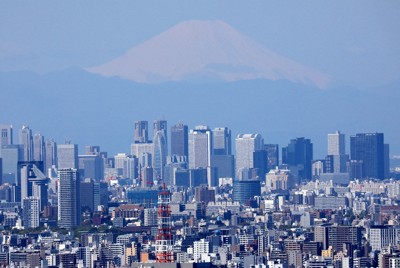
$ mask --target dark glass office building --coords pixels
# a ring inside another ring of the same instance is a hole
[[[255,196],[260,196],[261,194],[261,188],[260,181],[256,180],[235,180],[233,183],[233,199],[235,202],[239,202],[241,204],[246,204],[244,203]]]
[[[353,160],[362,161],[362,174],[364,178],[372,178],[383,179],[385,175],[385,158],[384,151],[385,153],[384,144],[384,133],[360,133],[350,137],[350,141],[351,159]]]
[[[312,178],[312,172],[313,150],[313,145],[309,139],[301,138],[297,138],[291,140],[287,147],[282,148],[282,163],[290,166],[288,167],[297,167],[299,174],[299,178],[308,180]]]
[[[188,126],[181,124],[177,124],[171,127],[171,155],[175,155],[184,156],[188,157]]]

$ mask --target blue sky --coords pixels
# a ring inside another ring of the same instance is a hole
[[[192,19],[211,20],[218,19],[226,22],[243,33],[279,54],[319,70],[331,76],[336,86],[348,85],[360,88],[392,83],[400,80],[400,1],[252,1],[252,3],[241,1],[127,1],[0,1],[0,71],[28,70],[43,73],[74,67],[89,67],[104,63],[122,54],[128,49],[166,30],[179,22]]]

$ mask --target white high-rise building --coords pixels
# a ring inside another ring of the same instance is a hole
[[[328,134],[328,155],[331,156],[331,160],[333,160],[333,164],[330,170],[334,173],[342,173],[346,172],[347,166],[346,168],[346,164],[349,160],[349,156],[345,154],[345,134],[341,133],[340,131],[336,131],[336,133],[332,134]]]
[[[189,155],[189,169],[202,168],[206,168],[211,166],[211,158],[213,145],[212,138],[212,131],[206,126],[200,125],[202,126],[196,126],[194,130],[190,130],[188,139]]]
[[[137,177],[138,158],[134,156],[133,157],[124,153],[119,153],[114,157],[115,161],[115,168],[118,169],[122,170],[122,174],[125,178],[136,179]]]
[[[144,210],[144,226],[157,226],[158,221],[157,212],[157,208],[147,208],[145,209]]]
[[[23,212],[23,226],[26,228],[35,228],[39,227],[40,206],[40,201],[38,198],[34,197],[30,196],[32,197],[27,197],[22,200]]]
[[[58,172],[59,181],[58,192],[58,226],[62,228],[70,229],[80,224],[81,211],[80,200],[80,182],[77,170],[69,168],[70,169],[59,169]]]
[[[74,144],[70,144],[69,143],[65,144],[58,144],[57,146],[57,150],[58,166],[57,164],[58,169],[67,169],[71,168],[74,169],[78,169],[78,145]]]
[[[236,139],[236,174],[237,178],[241,178],[241,174],[244,169],[249,169],[254,168],[254,157],[253,153],[263,149],[264,142],[262,136],[259,134],[239,134]]]
[[[400,228],[397,226],[372,226],[369,231],[369,240],[372,252],[373,251],[380,251],[385,248],[386,248],[391,245],[396,245],[400,243]]]
[[[345,135],[339,131],[335,131],[337,132],[333,134],[328,134],[328,155],[344,155],[345,153]]]
[[[144,164],[142,160],[144,155],[148,154],[152,156],[153,152],[153,143],[134,143],[132,144],[131,145],[131,155],[136,156],[139,160],[139,164],[142,166],[144,166]],[[148,166],[151,166],[151,162],[150,165]]]
[[[202,240],[196,241],[194,242],[193,247],[193,253],[194,261],[197,262],[201,262],[202,255],[204,254],[208,254],[209,252],[209,242],[204,239],[200,239]]]

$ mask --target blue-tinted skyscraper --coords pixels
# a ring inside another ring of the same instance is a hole
[[[45,148],[45,169],[44,171],[46,175],[48,171],[53,165],[56,166],[57,166],[58,159],[57,158],[57,143],[52,139],[46,141]]]
[[[313,145],[310,140],[302,137],[300,138],[292,139],[287,147],[282,148],[282,163],[288,165],[290,169],[293,168],[297,170],[299,175],[300,179],[310,180],[312,177],[312,171],[313,149]]]
[[[29,126],[22,126],[22,127],[19,134],[19,142],[23,147],[23,160],[25,161],[29,161],[33,160],[33,141],[32,132]]]
[[[231,153],[231,130],[226,127],[222,127],[224,128],[214,128],[213,133],[213,154],[216,155],[230,155]]]
[[[240,203],[240,204],[244,204],[255,196],[260,196],[261,194],[261,190],[260,181],[258,180],[234,180],[233,183],[233,200]]]
[[[154,171],[153,178],[159,180],[164,178],[164,167],[166,164],[166,158],[168,154],[167,131],[167,121],[163,120],[155,120],[153,126],[154,126],[153,145],[153,173]]]
[[[186,156],[187,159],[188,155],[188,126],[186,125],[181,124],[177,124],[171,127],[171,155]]]
[[[16,184],[17,182],[17,176],[18,172],[17,169],[18,163],[19,161],[23,161],[23,158],[24,154],[22,145],[5,145],[7,146],[3,146],[2,150],[3,172],[3,183],[7,182],[11,184]]]
[[[1,150],[2,146],[10,145],[13,144],[13,130],[12,125],[0,125],[0,158],[1,156]]]
[[[351,159],[354,160],[362,161],[363,177],[383,179],[385,174],[384,151],[384,133],[361,133],[351,136],[350,139]]]
[[[134,125],[134,143],[147,143],[148,141],[148,121],[136,121]]]

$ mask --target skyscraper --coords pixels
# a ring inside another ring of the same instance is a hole
[[[85,155],[100,155],[100,146],[94,145],[90,146],[85,146]]]
[[[166,131],[162,130],[159,130],[155,132],[153,139],[153,153],[152,151],[153,159],[153,173],[154,171],[153,177],[158,180],[159,179],[163,179],[164,177],[164,167],[166,164],[166,159],[168,152],[167,150],[168,146],[167,142]]]
[[[275,169],[276,166],[279,166],[279,145],[277,144],[265,144],[264,146],[264,150],[267,151],[268,162],[267,167],[268,170]]]
[[[23,161],[23,149],[22,145],[5,145],[2,150],[3,172],[3,183],[7,182],[11,184],[16,183],[17,183],[17,173],[18,175],[17,166],[19,161]]]
[[[230,155],[231,153],[231,130],[226,127],[216,128],[213,131],[213,154],[216,155]]]
[[[44,136],[43,136],[39,133],[38,133],[34,135],[33,140],[33,161],[41,161],[45,162],[46,157],[45,150],[45,145]]]
[[[21,195],[19,199],[21,201],[29,197],[34,197],[38,199],[41,211],[48,203],[48,184],[49,180],[43,172],[43,162],[39,161],[23,161],[18,163],[18,184],[20,187],[20,193]]]
[[[313,145],[310,140],[311,139],[307,139],[303,138],[297,138],[291,140],[287,147],[282,148],[282,163],[289,165],[289,169],[293,172],[297,169],[300,179],[304,179],[308,180],[312,178],[312,171],[313,149]]]
[[[57,158],[57,143],[52,139],[50,139],[46,141],[45,148],[45,171],[46,175],[48,171],[53,165],[56,166],[57,166],[58,161]]]
[[[188,157],[188,126],[181,124],[177,124],[171,127],[171,155],[185,156]]]
[[[165,120],[155,120],[153,123],[153,136],[155,136],[158,131],[163,131],[165,132],[165,136],[167,140],[167,130],[168,132],[167,125],[167,121]]]
[[[384,169],[384,133],[361,133],[351,136],[350,139],[351,159],[361,161],[363,162],[363,171],[362,173],[364,177],[383,179],[385,174]]]
[[[13,144],[13,130],[12,125],[0,125],[0,157],[1,155],[1,148],[4,146]]]
[[[190,131],[189,136],[188,142],[189,146],[189,169],[202,168],[206,168],[211,166],[212,144],[212,133],[208,126],[201,125],[195,127],[195,129]]]
[[[239,134],[236,139],[236,178],[242,178],[242,172],[247,169],[248,170],[254,168],[254,152],[258,151],[263,149],[264,142],[262,136],[259,134]]]
[[[80,182],[77,170],[70,168],[65,169],[59,169],[58,174],[59,178],[58,199],[58,226],[62,228],[70,229],[75,226],[80,224],[80,213],[81,209],[80,204]]]
[[[134,125],[134,143],[147,143],[148,141],[148,121],[136,121]]]
[[[26,228],[35,228],[39,227],[40,205],[40,200],[35,197],[30,196],[32,197],[27,197],[22,200],[23,214],[23,226]]]
[[[344,155],[345,153],[345,135],[339,131],[335,131],[337,132],[333,134],[328,134],[328,155]]]
[[[70,168],[74,169],[78,169],[78,146],[79,145],[75,144],[65,143],[67,144],[58,144],[57,146],[57,150],[58,166],[57,164],[58,169],[66,169]]]
[[[87,210],[91,211],[89,212],[93,212],[95,211],[94,200],[94,180],[90,178],[87,178],[80,182],[80,203],[82,211],[83,212]]]
[[[138,167],[139,161],[137,157],[135,156],[131,156],[124,153],[119,153],[114,157],[115,161],[115,167],[116,169],[120,169],[120,171],[125,178],[136,179],[138,176]]]
[[[79,168],[79,173],[82,179],[86,178],[90,178],[96,181],[101,181],[104,177],[104,172],[102,164],[102,159],[97,155],[80,155],[78,156]]]
[[[166,158],[168,154],[167,128],[167,121],[163,120],[155,120],[153,126],[154,126],[153,145],[153,153],[152,151],[153,159],[153,173],[154,171],[153,178],[158,179],[164,179],[164,167],[166,164]]]
[[[339,131],[335,131],[337,132],[333,134],[328,134],[328,154],[327,159],[329,159],[330,165],[328,169],[327,170],[328,173],[346,173],[347,171],[347,163],[349,160],[349,156],[345,154],[345,135]]]
[[[33,158],[33,143],[32,132],[29,126],[22,126],[22,127],[19,134],[19,142],[23,147],[23,153],[24,151],[23,157],[24,161],[31,161]]]

